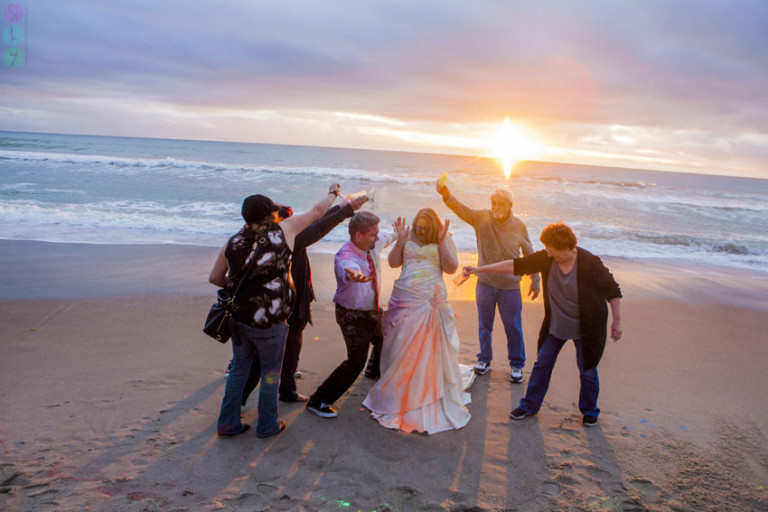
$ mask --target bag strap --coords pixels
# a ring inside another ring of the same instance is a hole
[[[243,274],[228,303],[233,304],[237,295],[237,294],[244,282],[247,278],[250,272],[253,267],[255,262],[258,258],[260,252],[266,242],[266,237],[263,235],[258,238],[257,242],[257,246],[252,250],[252,257],[248,264],[244,270]]]

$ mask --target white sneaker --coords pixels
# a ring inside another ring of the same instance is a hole
[[[514,367],[516,368],[512,368],[510,375],[509,380],[514,383],[522,383],[523,381],[522,369],[520,368]]]
[[[490,362],[478,361],[475,366],[474,369],[475,374],[479,375],[483,375],[487,373],[491,368],[491,364]]]

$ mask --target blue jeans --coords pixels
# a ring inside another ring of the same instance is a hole
[[[294,374],[298,367],[299,355],[302,347],[303,333],[304,327],[298,327],[290,325],[288,329],[285,346],[281,370],[279,390],[279,399],[290,402],[296,400],[298,396]],[[242,406],[245,406],[250,395],[258,385],[261,379],[261,367],[259,357],[254,357],[250,372],[245,384],[242,399]]]
[[[241,422],[241,402],[245,385],[254,359],[258,358],[261,370],[260,386],[258,404],[258,418],[256,432],[258,436],[267,436],[279,431],[277,399],[281,367],[288,327],[284,323],[262,328],[258,328],[234,321],[232,346],[233,352],[232,368],[226,382],[225,391],[218,420],[218,433],[228,435],[239,433],[245,428]],[[235,344],[235,339],[240,341]]]
[[[520,289],[506,290],[491,287],[479,282],[476,287],[476,299],[478,314],[480,351],[477,355],[478,361],[491,362],[493,357],[492,350],[492,334],[497,304],[507,339],[508,360],[512,368],[523,368],[526,361],[521,319],[522,305]]]
[[[559,353],[566,341],[549,334],[539,352],[531,374],[525,396],[520,401],[519,408],[532,415],[538,412],[548,389],[553,368]],[[577,364],[580,374],[579,408],[582,414],[597,417],[600,411],[596,404],[599,392],[599,382],[597,368],[595,367],[585,371],[583,365],[582,342],[577,338],[574,342],[576,350]]]

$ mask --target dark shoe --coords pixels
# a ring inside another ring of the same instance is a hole
[[[333,418],[337,417],[338,413],[331,405],[324,403],[320,403],[314,402],[310,400],[307,404],[307,409],[312,412],[321,417],[328,418]]]
[[[520,408],[515,408],[510,414],[510,418],[514,419],[515,420],[521,420],[525,418],[525,417],[530,415],[527,412]]]
[[[298,394],[293,398],[287,397],[286,398],[280,397],[279,400],[283,402],[291,403],[296,402],[306,402],[308,401],[308,397],[306,395]]]
[[[251,427],[250,426],[249,424],[244,424],[242,430],[239,431],[234,433],[230,433],[218,432],[217,436],[222,437],[232,437],[243,433],[249,431]]]
[[[598,421],[598,420],[597,416],[585,415],[584,414],[582,421],[582,425],[586,427],[593,427],[597,425]]]
[[[366,378],[376,379],[380,378],[380,370],[378,358],[373,354],[372,354],[367,364],[364,374]]]
[[[278,434],[285,430],[286,426],[286,425],[285,421],[280,421],[279,424],[279,428],[280,429],[275,432],[265,435],[257,435],[258,438],[267,438]]]

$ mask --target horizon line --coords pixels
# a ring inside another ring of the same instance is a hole
[[[10,130],[0,129],[0,133],[14,133],[32,135],[71,136],[136,139],[145,140],[214,143],[247,144],[328,149],[393,153],[420,155],[429,155],[487,160],[498,160],[493,156],[443,152],[437,152],[357,147],[333,146],[244,141],[219,139],[192,139],[169,137],[154,137],[130,135],[119,135],[76,133],[60,133]],[[768,176],[764,177],[755,175],[738,173],[726,174],[716,171],[707,172],[693,169],[688,170],[684,169],[653,169],[637,166],[615,166],[602,164],[584,163],[550,160],[536,160],[522,159],[515,162],[514,167],[522,163],[535,164],[557,164],[588,168],[651,172],[656,173],[694,175],[763,180],[768,180]]]

